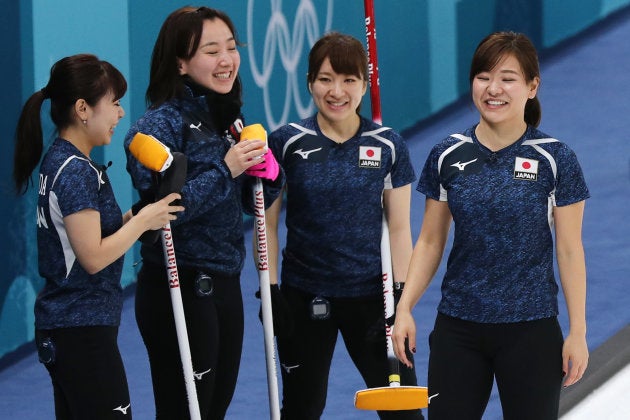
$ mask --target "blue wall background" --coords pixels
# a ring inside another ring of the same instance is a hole
[[[43,284],[37,269],[35,209],[36,193],[32,191],[16,198],[11,181],[14,129],[22,104],[33,92],[47,83],[50,66],[62,57],[82,52],[91,52],[114,64],[127,76],[130,90],[121,102],[128,114],[118,127],[111,146],[94,151],[92,158],[97,161],[113,161],[109,174],[122,209],[128,208],[135,197],[126,171],[122,140],[130,124],[145,111],[144,98],[153,43],[164,19],[172,10],[190,3],[181,1],[117,0],[106,2],[98,0],[5,0],[0,25],[3,52],[0,56],[0,78],[5,84],[0,101],[0,137],[4,152],[0,158],[0,262],[0,361],[8,359],[12,353],[33,339],[33,306],[36,294]],[[630,4],[630,0],[395,0],[375,0],[381,94],[384,122],[400,131],[410,129],[468,94],[467,72],[473,49],[482,37],[494,30],[509,29],[527,33],[542,52],[557,46],[614,12]],[[241,76],[244,83],[245,116],[249,122],[262,122],[271,130],[285,123],[312,114],[313,107],[305,85],[306,55],[313,42],[327,30],[340,30],[363,40],[365,36],[363,2],[359,0],[216,0],[206,4],[226,11],[235,22],[241,42]],[[135,248],[128,253],[122,281],[125,286],[134,283],[138,254]],[[45,107],[42,113],[46,142],[53,137],[53,128]],[[366,95],[363,109],[369,112],[369,95]]]

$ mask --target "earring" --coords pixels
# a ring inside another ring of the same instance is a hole
[[[84,123],[82,124],[87,125],[87,120],[86,119],[81,121]]]

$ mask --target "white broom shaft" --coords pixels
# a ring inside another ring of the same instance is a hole
[[[418,387],[401,387],[398,365],[398,361],[394,353],[391,335],[393,330],[390,326],[386,326],[387,352],[389,371],[389,385],[388,390],[395,391],[395,394],[385,393],[386,404],[375,394],[386,388],[375,388],[358,391],[355,395],[355,407],[364,409],[379,410],[392,410],[391,402],[399,406],[394,409],[414,409],[423,407],[409,401],[421,401]],[[364,0],[367,46],[368,50],[370,86],[372,111],[372,118],[375,123],[382,124],[379,80],[376,47],[376,37],[373,0]],[[383,208],[381,247],[381,253],[384,296],[384,311],[386,319],[394,313],[393,278],[389,232],[385,213]],[[405,391],[414,391],[408,397]]]
[[[364,0],[366,34],[369,65],[370,92],[372,115],[373,121],[382,125],[381,105],[380,98],[380,87],[377,52],[374,4],[373,0]],[[385,213],[383,213],[382,224],[381,251],[381,258],[383,282],[384,304],[385,318],[388,319],[394,314],[395,309],[393,291],[393,275],[389,231]],[[386,325],[386,335],[388,363],[390,367],[390,375],[389,380],[390,386],[400,386],[400,377],[398,373],[398,362],[393,349],[392,334],[393,326]]]
[[[385,216],[383,213],[382,224],[381,251],[381,258],[383,283],[385,314],[386,319],[390,318],[394,314],[395,308],[395,304],[393,292],[393,274],[390,243],[389,236],[389,231],[387,221]]]
[[[161,238],[163,247],[171,300],[174,317],[180,355],[184,376],[189,409],[191,420],[200,420],[201,418],[196,389],[190,349],[184,312],[174,247],[170,223],[169,223],[161,230]]]
[[[380,97],[380,91],[376,42],[376,37],[374,5],[373,0],[364,0],[364,4],[367,44],[369,63],[370,92],[371,96],[372,117],[373,121],[382,124]],[[388,224],[384,213],[383,212],[382,227],[381,250],[382,269],[386,318],[389,318],[394,312],[393,283],[393,275]],[[390,331],[388,331],[388,340],[391,340]],[[388,352],[390,349],[390,345],[388,345]]]
[[[382,225],[381,250],[382,278],[383,282],[384,307],[385,319],[389,319],[394,313],[395,310],[393,273],[392,266],[388,224],[384,213],[383,212]],[[385,327],[388,363],[390,371],[389,374],[389,386],[400,386],[400,378],[398,364],[398,360],[395,355],[393,348],[393,343],[392,339],[393,327],[386,323]]]
[[[270,419],[277,420],[280,418],[280,412],[278,383],[276,366],[272,308],[268,260],[268,253],[263,183],[260,178],[256,178],[253,195],[255,211],[255,219],[254,234],[256,239],[257,259],[256,264],[259,277],[259,284],[261,299],[262,318],[264,337],[268,387],[270,410]]]

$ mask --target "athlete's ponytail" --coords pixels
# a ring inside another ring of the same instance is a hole
[[[43,149],[43,137],[41,119],[41,112],[42,104],[45,99],[50,99],[50,115],[57,131],[61,131],[77,122],[76,115],[73,111],[75,103],[82,98],[88,105],[93,106],[108,93],[112,93],[115,101],[119,99],[125,94],[127,87],[126,81],[122,74],[111,64],[91,54],[78,54],[61,59],[52,66],[48,85],[32,95],[24,105],[16,128],[13,176],[17,194],[25,193],[32,182],[31,175],[40,160]]]
[[[536,128],[539,124],[541,119],[541,105],[539,100],[537,96],[528,100],[525,106],[525,110],[524,117],[526,123]]]
[[[13,177],[15,185],[16,191],[19,194],[25,193],[31,182],[31,175],[34,169],[37,165],[41,157],[43,146],[42,126],[40,117],[42,104],[46,97],[45,89],[34,93],[27,101],[22,110],[18,122],[16,132],[16,139],[14,153]]]

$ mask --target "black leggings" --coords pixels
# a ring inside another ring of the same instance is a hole
[[[56,419],[61,420],[86,419],[104,420],[115,419],[132,419],[127,381],[120,353],[117,344],[118,327],[102,326],[88,326],[36,331],[36,342],[40,356],[52,357],[51,361],[45,365],[50,375],[53,387]],[[55,352],[49,351],[52,345]]]
[[[213,278],[213,293],[208,296],[200,296],[195,291],[196,271],[179,268],[179,277],[200,410],[202,419],[224,419],[235,389],[241,357],[244,324],[243,305],[239,278]],[[136,295],[136,319],[149,355],[157,419],[172,420],[183,420],[190,417],[169,289],[164,267],[145,262],[138,276]]]
[[[338,333],[340,332],[348,352],[368,388],[388,386],[389,367],[388,369],[383,313],[383,296],[364,298],[329,299],[331,306],[331,317],[326,320],[311,320],[309,305],[314,296],[291,287],[282,285],[281,291],[289,304],[295,320],[295,332],[288,338],[278,337],[278,348],[283,383],[282,420],[312,420],[319,419],[325,407],[330,368]],[[424,419],[420,410],[408,410],[406,411],[387,411],[377,412],[381,419]],[[417,385],[415,370],[401,365],[400,373],[402,385]],[[373,337],[373,331],[379,320],[383,322],[378,340]]]
[[[562,356],[563,336],[556,317],[533,321],[504,324],[483,324],[465,321],[439,314],[429,339],[430,349],[428,376],[428,386],[430,401],[428,413],[429,420],[452,420],[481,419],[487,404],[495,377],[505,420],[546,420],[557,419],[562,378]]]

